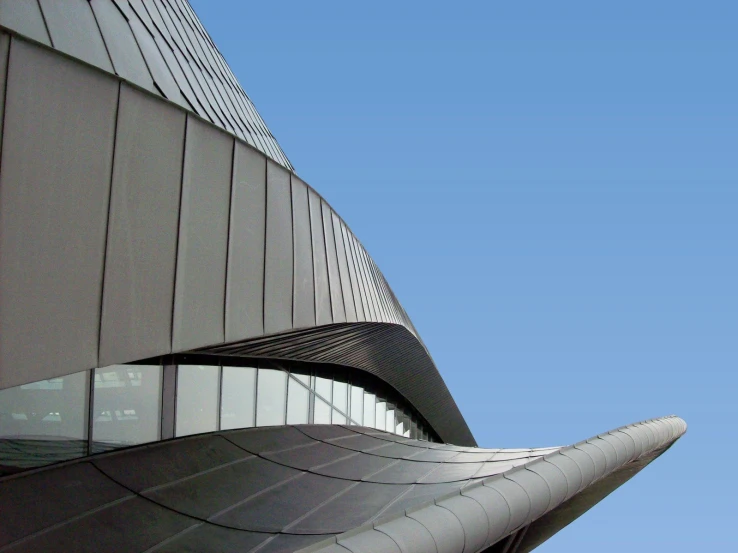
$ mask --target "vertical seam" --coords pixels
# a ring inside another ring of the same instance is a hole
[[[120,73],[116,69],[106,41],[101,29],[100,25],[94,10],[89,0],[88,0],[87,4],[92,14],[101,39],[112,68],[114,73],[120,77]]]
[[[50,32],[50,29],[40,1],[41,0],[37,0],[37,3],[44,25],[51,47],[54,48],[54,42]]]
[[[267,252],[267,233],[268,227],[267,223],[268,211],[268,200],[269,192],[268,185],[269,161],[265,155],[264,176],[264,232],[262,278],[262,329],[261,333],[262,335],[266,334],[266,274]]]
[[[182,218],[182,212],[184,204],[184,187],[187,153],[187,138],[189,127],[189,114],[186,114],[183,136],[183,143],[180,180],[179,208],[178,212],[177,231],[175,249],[175,257],[172,292],[172,311],[170,331],[170,352],[174,352],[174,343],[177,288],[179,261],[180,252],[179,252]]]
[[[104,302],[105,278],[107,259],[107,253],[110,231],[110,218],[112,207],[112,201],[113,183],[115,171],[116,151],[118,127],[120,114],[121,82],[118,81],[117,99],[116,104],[111,157],[110,177],[108,185],[107,206],[107,210],[105,229],[105,237],[103,246],[102,269],[100,288],[98,317],[98,329],[96,359],[96,365],[100,366],[100,353],[102,338],[103,310]]]
[[[223,312],[223,341],[227,342],[227,333],[229,288],[229,270],[231,250],[230,251],[231,235],[231,228],[233,213],[233,196],[235,188],[234,184],[236,172],[235,169],[236,165],[237,143],[233,138],[232,159],[230,181],[230,187],[227,230],[226,241],[226,257],[225,264],[224,287]]]

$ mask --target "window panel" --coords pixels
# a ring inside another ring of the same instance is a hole
[[[394,406],[388,404],[386,414],[385,431],[394,433],[396,428],[395,413]]]
[[[257,369],[249,367],[223,367],[221,399],[221,429],[223,430],[255,426],[255,394]]]
[[[348,413],[348,385],[347,383],[334,380],[333,385],[333,396],[332,400],[333,406],[344,414]],[[344,424],[345,422],[345,416],[344,418]]]
[[[303,374],[291,372],[291,376],[301,382],[307,387],[309,388],[310,386],[310,375],[308,374]]]
[[[218,401],[219,375],[220,368],[216,366],[188,365],[178,365],[175,435],[182,436],[213,431],[217,430],[218,417],[217,408]]]
[[[386,402],[382,401],[381,399],[377,398],[376,409],[376,418],[374,427],[380,430],[385,430],[386,424],[386,420],[387,406]]]
[[[331,403],[332,401],[331,397],[332,383],[332,379],[329,379],[321,377],[316,377],[314,383],[314,388],[315,392],[323,398],[326,402]]]
[[[334,409],[333,408],[332,415],[332,424],[346,424],[347,420],[345,416],[338,411]]]
[[[87,419],[89,395],[89,371],[84,371],[62,377],[0,390],[0,465],[28,468],[87,455]]]
[[[310,393],[308,389],[301,384],[294,378],[290,378],[289,381],[287,409],[287,424],[299,424],[308,423]]]
[[[329,404],[320,399],[321,398],[316,397],[314,407],[314,424],[330,424],[331,420],[331,408]]]
[[[93,451],[100,451],[115,447],[120,447],[155,441],[160,438],[162,370],[160,365],[114,365],[108,367],[95,369],[93,404]]]
[[[376,396],[368,392],[364,394],[364,402],[363,425],[367,427],[374,428],[376,427],[375,423],[376,409]]]
[[[359,425],[363,425],[364,405],[364,392],[363,388],[351,385],[351,396],[350,415],[352,422]]]
[[[274,369],[259,369],[258,373],[257,408],[256,418],[257,420],[257,426],[264,426],[281,425],[285,424],[287,373],[283,371]]]

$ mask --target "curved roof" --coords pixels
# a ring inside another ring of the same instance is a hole
[[[33,4],[2,4],[1,25],[17,24],[13,34],[0,33],[0,75],[8,80],[0,89],[4,113],[0,189],[0,389],[103,366],[192,351],[336,363],[374,373],[406,398],[445,442],[475,446],[474,438],[411,322],[377,266],[343,220],[319,194],[298,177],[234,135],[147,90],[131,86],[127,80],[24,37],[28,27],[11,18]],[[97,11],[112,0],[84,1],[83,9]]]
[[[453,446],[407,439],[368,428],[314,425],[260,428],[213,433],[136,447],[0,479],[0,547],[13,551],[178,551],[258,551],[262,553],[302,549],[335,553],[437,551],[441,553],[475,553],[507,539],[515,541],[518,551],[526,551],[567,524],[575,514],[587,509],[671,445],[687,428],[677,416],[626,426],[572,446],[541,449],[485,449]]]
[[[177,104],[243,140],[286,168],[293,169],[289,161],[189,4],[183,0],[43,0],[10,0],[0,2],[0,25],[108,72],[116,74],[126,81]]]

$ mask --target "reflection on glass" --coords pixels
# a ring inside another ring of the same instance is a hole
[[[374,428],[375,426],[376,398],[374,394],[369,393],[365,393],[364,398],[364,402],[363,425],[367,427]]]
[[[213,431],[217,430],[218,416],[217,410],[219,379],[219,367],[215,366],[187,365],[178,365],[175,436],[182,436]]]
[[[332,399],[331,398],[332,380],[321,377],[316,377],[314,381],[314,386],[315,392],[323,398],[326,402],[331,403]]]
[[[256,373],[257,369],[249,367],[223,367],[221,399],[221,430],[250,427],[254,427]]]
[[[398,425],[397,423],[396,428],[395,433],[399,435],[404,435],[404,426],[403,422],[398,422]]]
[[[95,369],[93,404],[93,451],[97,451],[155,441],[160,438],[162,368],[157,365],[114,365],[108,367]]]
[[[259,369],[257,383],[258,388],[257,395],[257,426],[285,425],[286,392],[287,382],[287,373],[281,370],[269,369]]]
[[[301,424],[308,423],[310,391],[294,379],[290,377],[289,382],[287,409],[287,424]]]
[[[87,420],[89,393],[89,371],[84,371],[62,377],[37,382],[0,391],[0,476],[4,472],[2,466],[28,468],[87,455]]]
[[[314,407],[314,424],[330,424],[331,420],[331,410],[330,405],[325,402],[316,396]]]
[[[332,413],[332,424],[346,424],[346,417],[338,411],[334,409]]]
[[[333,395],[332,402],[334,407],[345,414],[348,412],[348,384],[344,382],[334,381],[333,386]],[[344,424],[345,422],[345,415],[344,417]]]
[[[294,373],[294,371],[291,375],[291,376],[301,382],[310,389],[310,375],[306,374]]]
[[[363,388],[352,385],[350,393],[351,397],[350,416],[352,420],[351,422],[359,425],[363,425],[364,403],[364,392]]]
[[[376,415],[375,428],[381,430],[385,430],[386,420],[387,404],[383,401],[377,398],[376,409]]]

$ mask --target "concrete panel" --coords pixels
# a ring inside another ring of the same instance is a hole
[[[464,531],[458,519],[454,514],[447,509],[434,505],[407,512],[407,516],[421,523],[431,534],[435,542],[438,553],[456,553],[463,551],[464,543]]]
[[[265,276],[264,295],[264,328],[266,335],[292,328],[293,256],[291,198],[290,185],[290,175],[288,171],[275,163],[267,161],[267,198]]]
[[[22,35],[47,45],[51,45],[49,37],[38,2],[38,0],[0,0],[0,25],[12,30]]]
[[[448,509],[458,518],[462,525],[465,537],[464,553],[476,553],[486,544],[489,531],[489,526],[486,512],[478,502],[471,498],[460,495],[456,495],[436,502],[438,506]]]
[[[153,81],[131,29],[123,15],[111,0],[91,0],[89,3],[93,10],[109,54],[113,63],[113,70],[121,77],[158,95],[158,92],[154,86]]]
[[[171,346],[171,322],[185,129],[185,114],[168,104],[123,85],[121,91],[115,148],[104,282],[99,364],[103,366],[169,353]]]
[[[322,204],[322,219],[323,223],[328,266],[329,282],[333,320],[334,323],[340,323],[346,321],[341,280],[338,265],[332,218],[332,210],[324,201]]]
[[[93,13],[87,0],[66,0],[62,2],[55,0],[39,0],[43,13],[54,47],[62,52],[113,73],[112,65]]]
[[[310,218],[313,252],[315,295],[316,325],[332,324],[331,300],[328,276],[328,268],[326,254],[326,245],[322,218],[321,199],[313,190],[309,190],[309,196]]]
[[[118,86],[115,80],[58,55],[19,40],[13,40],[9,61],[0,193],[0,362],[3,368],[0,384],[3,388],[87,369],[97,365],[100,304]]]
[[[294,328],[301,328],[315,325],[315,300],[312,245],[308,193],[308,187],[297,177],[291,176],[294,255],[293,325]]]
[[[222,342],[224,338],[224,299],[232,168],[233,138],[188,115],[185,148],[175,292],[172,349],[177,352]]]
[[[358,276],[356,272],[356,266],[350,241],[349,232],[345,225],[341,224],[341,231],[345,253],[347,258],[347,263],[352,290],[357,321],[366,321],[361,296],[361,291]]]
[[[343,239],[343,226],[339,217],[333,211],[332,219],[336,250],[337,254],[338,266],[342,287],[343,299],[346,317],[347,322],[356,322],[357,319],[351,280],[348,268],[348,261]]]
[[[265,243],[266,176],[266,159],[264,155],[244,145],[237,142],[235,148],[233,170],[232,198],[228,255],[228,268],[226,302],[226,342],[263,334],[264,247]]]

